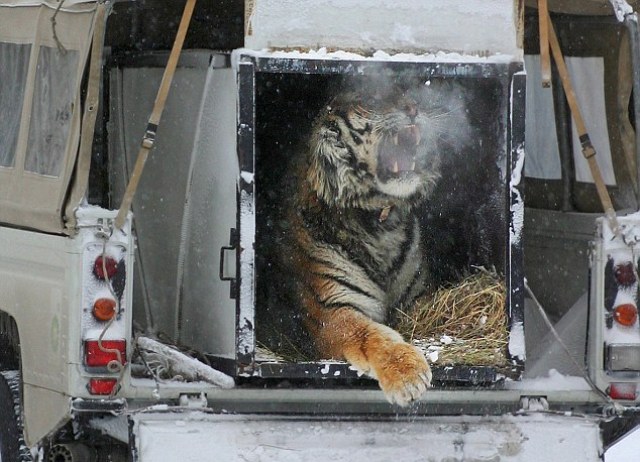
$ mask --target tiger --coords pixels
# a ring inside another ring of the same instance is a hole
[[[291,235],[287,256],[297,280],[296,295],[304,314],[304,323],[321,357],[345,360],[358,371],[376,380],[390,403],[405,406],[420,398],[431,385],[432,373],[425,356],[390,326],[399,308],[407,305],[429,287],[429,271],[426,265],[419,216],[421,207],[429,198],[440,177],[440,156],[429,141],[430,118],[417,99],[401,89],[380,87],[369,91],[347,90],[336,95],[320,111],[312,125],[307,148],[300,167],[289,216]]]

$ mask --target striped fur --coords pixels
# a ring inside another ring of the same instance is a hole
[[[438,178],[438,158],[428,147],[428,116],[421,111],[416,102],[400,93],[390,92],[376,97],[347,92],[334,99],[317,118],[312,129],[309,150],[301,172],[291,216],[294,243],[291,257],[299,283],[300,302],[306,313],[306,323],[322,356],[346,360],[363,372],[377,379],[388,400],[404,406],[421,396],[430,385],[431,371],[423,355],[388,326],[398,308],[409,303],[427,287],[429,279],[424,261],[417,210],[429,196]]]

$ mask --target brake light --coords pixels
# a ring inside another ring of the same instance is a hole
[[[101,349],[97,340],[89,340],[85,342],[85,365],[88,367],[109,367],[110,363],[120,361],[122,365],[126,364],[126,340],[106,340],[102,341],[102,349]]]
[[[630,286],[636,281],[636,277],[634,268],[632,262],[629,262],[616,265],[614,269],[614,275],[618,283],[623,286]]]
[[[101,255],[95,259],[93,271],[97,279],[103,280],[107,278],[111,279],[115,276],[117,272],[117,268],[118,264],[114,258],[108,256],[104,257]]]
[[[637,385],[635,383],[621,382],[616,383],[611,383],[607,390],[610,397],[614,399],[631,400],[636,400],[636,389]]]
[[[90,393],[94,395],[111,395],[116,385],[117,381],[116,379],[93,378],[89,380],[88,388]]]
[[[613,317],[615,321],[624,326],[628,327],[634,325],[637,319],[638,315],[636,306],[630,303],[627,303],[616,306],[613,311]]]
[[[94,303],[92,312],[95,318],[100,321],[108,321],[113,318],[116,312],[116,307],[117,305],[115,300],[111,298],[98,298]]]

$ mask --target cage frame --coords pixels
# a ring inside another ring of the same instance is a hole
[[[459,77],[487,79],[499,79],[507,90],[510,100],[506,105],[508,111],[505,137],[506,169],[506,237],[505,266],[506,303],[511,345],[514,326],[524,326],[524,272],[522,231],[514,210],[524,213],[523,184],[519,181],[524,153],[525,75],[522,62],[503,59],[493,61],[489,59],[443,61],[433,58],[403,61],[368,58],[359,59],[336,57],[328,58],[295,54],[275,55],[244,50],[233,56],[237,79],[237,153],[239,162],[237,230],[234,244],[236,248],[236,274],[232,289],[236,302],[236,356],[230,361],[217,361],[218,365],[236,377],[291,380],[304,379],[342,380],[359,378],[359,373],[346,362],[330,360],[303,362],[256,361],[255,306],[256,273],[254,248],[255,240],[256,185],[254,179],[256,169],[256,73],[271,73],[342,75],[366,75],[383,67],[393,72],[415,69],[418,65],[433,78]],[[492,366],[436,366],[432,367],[435,382],[474,386],[491,385],[505,377]],[[511,377],[518,378],[524,367],[524,354],[513,354],[507,356],[513,367]]]

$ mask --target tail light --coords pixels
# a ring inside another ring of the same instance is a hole
[[[625,344],[621,343],[614,344],[610,343],[606,345],[605,354],[605,364],[607,371],[614,372],[621,372],[625,373],[630,372],[636,373],[640,372],[640,344],[636,343]]]
[[[85,365],[88,367],[103,367],[110,368],[111,363],[117,367],[121,364],[126,364],[126,340],[105,340],[101,342],[102,348],[97,340],[87,340],[85,343]]]
[[[630,286],[636,281],[636,277],[634,268],[632,262],[629,262],[616,265],[614,269],[614,276],[619,285],[626,286]]]
[[[93,281],[85,290],[86,294],[85,299],[88,306],[88,310],[96,321],[105,322],[112,320],[116,314],[120,313],[119,303],[122,302],[126,280],[126,273],[124,260],[121,258],[122,254],[116,255],[122,250],[117,248],[115,253],[113,248],[109,250],[117,256],[104,255],[104,249],[102,249],[100,254],[89,257],[90,270],[92,275],[97,281]]]
[[[589,315],[586,357],[590,379],[597,388],[616,400],[636,401],[640,400],[640,329],[638,329],[640,302],[640,261],[637,254],[637,245],[640,241],[640,219],[635,215],[629,215],[624,217],[620,216],[619,226],[624,231],[618,234],[609,226],[604,218],[598,218],[593,250],[590,255],[591,273],[589,300]]]
[[[107,230],[109,220],[100,216],[92,218],[82,230],[84,241],[82,260],[82,291],[80,321],[80,342],[77,346],[76,361],[84,366],[81,372],[84,384],[82,392],[101,396],[113,396],[119,389],[119,385],[127,381],[126,368],[128,363],[127,348],[130,341],[131,304],[128,282],[128,266],[132,260],[129,249],[132,244],[130,233],[123,230]]]
[[[637,383],[617,382],[615,383],[611,383],[607,391],[609,395],[612,399],[631,400],[636,400],[636,395]]]
[[[112,298],[98,298],[94,303],[92,313],[95,318],[100,321],[108,321],[113,318],[116,313],[116,309],[117,305],[116,301]]]
[[[114,258],[108,256],[104,257],[101,255],[96,258],[93,270],[95,277],[101,280],[109,279],[113,278],[116,274],[118,269],[118,264]]]
[[[88,385],[89,392],[93,395],[111,395],[117,383],[117,379],[103,378],[91,378]]]
[[[616,322],[623,326],[632,326],[635,324],[638,317],[638,314],[636,306],[630,303],[627,303],[616,306],[613,310],[613,317]]]

